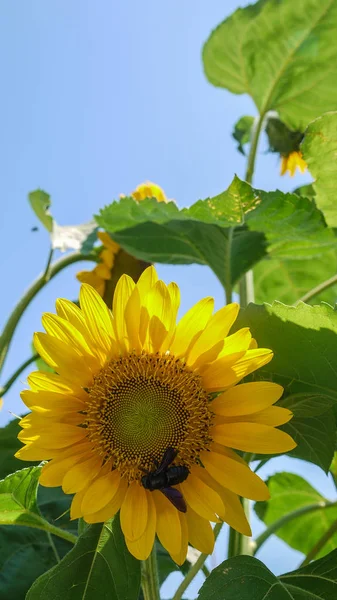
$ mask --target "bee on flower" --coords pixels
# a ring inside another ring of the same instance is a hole
[[[223,521],[247,536],[252,534],[239,497],[265,501],[270,496],[267,486],[249,467],[236,451],[271,454],[287,452],[296,446],[292,438],[277,427],[291,420],[292,414],[288,409],[275,405],[284,391],[280,385],[265,381],[239,383],[243,378],[269,362],[274,355],[270,349],[258,348],[247,327],[230,334],[240,308],[234,302],[213,313],[214,301],[210,296],[200,300],[176,323],[181,294],[176,283],[166,284],[158,278],[155,267],[145,269],[136,284],[128,275],[121,276],[116,287],[111,311],[94,288],[86,283],[80,289],[80,307],[65,299],[56,300],[56,314],[44,314],[42,320],[46,333],[35,333],[34,345],[41,356],[56,373],[34,372],[28,377],[30,389],[22,391],[22,399],[31,412],[21,420],[20,440],[25,444],[15,455],[22,460],[47,460],[40,474],[40,483],[48,487],[61,486],[65,494],[74,494],[71,506],[71,519],[82,517],[88,523],[104,522],[120,511],[121,526],[128,549],[138,559],[145,560],[150,554],[156,535],[178,565],[184,563],[189,543],[202,552],[211,553],[214,545],[212,523]],[[180,499],[178,503],[162,491],[168,485]],[[166,479],[157,478],[162,469]]]

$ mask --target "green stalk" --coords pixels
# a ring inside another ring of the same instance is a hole
[[[306,514],[319,510],[326,509],[337,506],[337,501],[332,502],[322,502],[309,505],[302,507],[291,512],[281,517],[269,526],[268,526],[264,532],[263,532],[256,538],[255,543],[254,555],[258,552],[261,547],[269,538],[273,534],[284,525],[297,518]]]
[[[10,388],[23,371],[31,364],[36,360],[38,359],[39,355],[37,354],[33,354],[33,355],[18,367],[18,368],[8,380],[3,387],[4,388],[0,388],[0,397],[2,397],[8,392]]]
[[[226,304],[230,304],[232,301],[232,282],[231,263],[231,259],[232,241],[234,229],[233,227],[230,227],[228,231],[227,248],[227,252],[225,268],[225,288]]]
[[[330,287],[331,287],[337,283],[337,275],[334,275],[334,276],[326,280],[320,284],[316,286],[310,290],[300,298],[296,301],[295,306],[299,304],[301,302],[307,302],[324,291]]]
[[[61,271],[70,265],[80,261],[92,261],[97,262],[97,258],[95,254],[89,255],[84,255],[79,252],[77,253],[73,253],[56,261],[50,267],[48,258],[48,262],[47,267],[43,273],[34,281],[19,301],[12,312],[5,326],[2,334],[0,338],[0,373],[2,369],[6,358],[13,335],[20,319],[26,309],[37,294],[46,284],[51,279],[57,275]]]
[[[203,569],[205,562],[209,555],[204,553],[201,553],[196,562],[192,565],[190,569],[181,583],[173,597],[172,600],[181,600],[182,597],[185,591],[199,571]],[[217,523],[213,529],[215,541],[220,532],[223,523]]]
[[[150,555],[146,561],[142,561],[141,583],[144,599],[145,600],[160,600],[158,571],[157,562],[156,549],[154,545]]]

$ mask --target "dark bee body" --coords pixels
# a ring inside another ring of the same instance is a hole
[[[161,463],[156,470],[151,471],[142,477],[141,481],[144,488],[150,491],[158,490],[162,492],[179,511],[186,512],[186,504],[180,491],[170,486],[177,485],[185,481],[189,474],[189,469],[185,466],[169,466],[173,461],[177,453],[171,446],[165,452]]]

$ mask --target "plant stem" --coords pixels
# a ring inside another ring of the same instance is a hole
[[[325,545],[329,540],[337,531],[337,520],[332,523],[332,524],[328,530],[324,533],[309,552],[305,558],[300,565],[300,567],[303,567],[310,563]]]
[[[61,562],[59,561],[61,560],[55,544],[51,534],[49,533],[51,532],[47,532],[47,535],[49,543],[54,553],[56,560],[57,563]]]
[[[70,265],[80,261],[92,261],[97,262],[97,257],[94,255],[84,255],[80,253],[73,253],[56,261],[50,266],[47,265],[48,269],[43,272],[31,285],[19,301],[12,312],[5,326],[2,334],[0,338],[0,372],[3,367],[5,359],[7,355],[11,340],[20,319],[26,309],[37,294],[49,280],[56,276],[62,270]]]
[[[317,295],[324,291],[330,287],[337,283],[337,275],[334,275],[334,276],[330,278],[313,288],[296,301],[295,306],[299,304],[301,302],[307,302],[309,301]]]
[[[227,252],[225,268],[225,288],[226,304],[232,303],[232,283],[231,260],[232,240],[233,236],[234,228],[230,227],[228,231],[227,248]]]
[[[261,132],[265,116],[265,114],[263,113],[256,118],[253,128],[250,147],[247,163],[245,178],[246,182],[250,184],[252,183],[255,165],[257,151],[259,139]],[[249,269],[240,280],[239,285],[240,304],[243,309],[251,302],[254,302],[255,297],[254,294],[254,290],[253,271]]]
[[[78,537],[73,534],[65,530],[61,529],[42,519],[43,523],[43,527],[40,529],[44,529],[47,533],[52,534],[73,544],[76,544]]]
[[[306,514],[319,510],[326,509],[337,506],[337,501],[332,502],[322,502],[309,505],[302,507],[282,516],[268,527],[267,528],[255,541],[255,546],[254,555],[258,552],[261,547],[269,538],[273,534],[284,525],[297,518]]]
[[[204,564],[209,555],[210,554],[201,553],[196,562],[193,564],[183,580],[177,589],[172,599],[173,600],[181,600],[183,594],[192,581],[199,571],[203,569]],[[217,523],[213,529],[215,540],[216,540],[219,534],[222,527],[223,523]]]
[[[8,392],[10,388],[23,371],[32,363],[36,360],[38,359],[39,355],[38,354],[34,354],[23,363],[18,368],[8,380],[3,387],[4,388],[0,388],[0,397],[2,397]]]
[[[147,560],[142,561],[142,567],[141,582],[144,600],[160,600],[159,585],[156,550],[154,545],[151,553]]]

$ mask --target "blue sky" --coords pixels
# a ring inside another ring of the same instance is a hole
[[[123,193],[130,193],[139,182],[149,179],[160,184],[170,198],[175,198],[179,206],[188,206],[198,199],[217,194],[227,188],[235,173],[244,177],[245,159],[236,150],[230,133],[237,119],[246,114],[256,115],[256,111],[250,98],[212,87],[204,78],[201,60],[201,49],[211,30],[236,8],[248,3],[235,1],[172,0],[168,2],[127,0],[123,2],[76,0],[32,0],[23,3],[14,0],[0,5],[0,53],[2,57],[1,134],[0,157],[2,168],[1,204],[2,214],[0,225],[2,286],[0,324],[4,322],[25,289],[45,265],[49,247],[48,234],[41,228],[34,234],[30,229],[38,223],[27,202],[27,193],[39,187],[52,195],[54,217],[61,224],[72,224],[87,221],[103,206]],[[28,356],[33,332],[40,329],[41,312],[53,310],[56,297],[76,298],[79,287],[74,276],[79,267],[74,266],[53,280],[38,296],[27,311],[16,333],[3,375],[2,384]],[[204,295],[214,295],[218,309],[222,305],[224,294],[219,282],[208,268],[199,266],[179,267],[159,265],[158,272],[167,281],[175,279],[182,289],[182,312]],[[278,157],[264,154],[265,146],[262,142],[254,180],[255,186],[270,190],[277,188],[287,191],[311,180],[309,175],[280,178]],[[317,467],[285,458],[272,461],[265,469],[265,474],[285,469],[303,474],[329,496],[333,496],[333,486]],[[275,541],[272,553],[266,549],[259,555],[276,573],[296,567],[299,555],[287,550],[283,542]],[[0,419],[4,425],[11,417],[8,411],[18,414],[24,411],[19,396],[29,369],[7,395]],[[169,595],[172,590],[169,582],[164,590]],[[218,560],[222,560],[224,553],[219,552]]]

